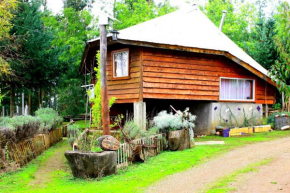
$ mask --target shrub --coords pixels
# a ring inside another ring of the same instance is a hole
[[[40,108],[42,109],[38,109],[35,113],[36,116],[40,118],[41,125],[40,129],[44,132],[47,131],[51,131],[56,129],[61,126],[62,122],[63,122],[63,118],[57,114],[59,113],[51,108]]]
[[[172,130],[179,130],[184,128],[188,128],[192,129],[196,126],[195,125],[193,122],[196,120],[196,116],[191,114],[188,110],[187,110],[183,112],[179,111],[175,114],[171,113],[173,112],[167,113],[167,111],[161,111],[158,115],[153,118],[153,121],[157,128],[158,128],[163,132],[169,131]],[[189,117],[187,119],[183,118],[185,117]]]
[[[67,132],[70,137],[77,137],[80,133],[81,132],[80,128],[78,124],[71,124],[73,125],[68,125],[67,128]]]
[[[132,119],[128,119],[125,123],[123,129],[124,132],[130,139],[135,140],[133,139],[145,138],[150,136],[155,135],[159,133],[159,129],[155,127],[150,128],[146,130],[141,129],[137,124],[136,125]]]
[[[7,140],[10,140],[17,141],[32,137],[39,132],[40,122],[40,118],[36,117],[28,116],[16,116],[12,118],[6,117],[2,117],[0,120],[0,135]]]
[[[272,108],[275,110],[280,110],[281,108],[281,104],[279,103],[274,103],[276,104],[272,105]]]

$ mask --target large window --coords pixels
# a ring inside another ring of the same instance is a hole
[[[129,76],[129,50],[127,49],[122,49],[124,50],[120,50],[112,52],[112,56],[113,64],[112,63],[113,78],[128,78]]]
[[[236,100],[253,101],[254,99],[254,84],[255,84],[254,80],[250,79],[234,78],[220,78],[220,100]]]

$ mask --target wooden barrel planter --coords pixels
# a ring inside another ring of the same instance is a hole
[[[65,156],[68,161],[70,167],[72,171],[74,177],[85,178],[99,178],[116,173],[117,165],[117,155],[115,151],[92,152],[68,151],[66,151],[68,152],[65,152]]]

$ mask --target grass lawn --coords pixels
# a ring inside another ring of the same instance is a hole
[[[45,152],[30,164],[16,173],[7,174],[1,177],[0,178],[0,193],[11,192],[31,192],[67,192],[71,193],[78,192],[97,192],[99,193],[104,192],[108,193],[115,192],[143,192],[145,188],[171,174],[186,170],[197,165],[222,154],[230,150],[247,144],[271,140],[288,136],[290,136],[290,131],[274,131],[276,132],[264,133],[258,133],[248,136],[225,138],[214,136],[209,136],[196,139],[196,141],[217,140],[224,140],[227,145],[202,146],[198,146],[184,151],[174,152],[164,152],[157,156],[150,159],[144,163],[134,164],[127,169],[118,171],[118,174],[102,178],[100,181],[90,179],[86,180],[73,178],[69,169],[56,171],[51,174],[53,177],[51,182],[42,187],[34,186],[36,187],[27,186],[27,183],[34,178],[34,175],[39,165],[45,162],[48,157],[52,155],[54,151],[57,151],[57,146],[50,149]],[[58,145],[58,146],[65,145],[65,142]]]
[[[86,127],[85,120],[81,120],[79,121],[75,121],[75,124],[80,125],[78,126],[82,129],[85,129]],[[70,122],[63,122],[63,125],[65,125],[69,123]],[[89,126],[89,120],[87,120],[87,126]]]

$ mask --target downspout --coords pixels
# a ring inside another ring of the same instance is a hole
[[[219,29],[221,32],[224,24],[224,23],[227,11],[223,10],[223,13],[221,22],[219,28]]]

